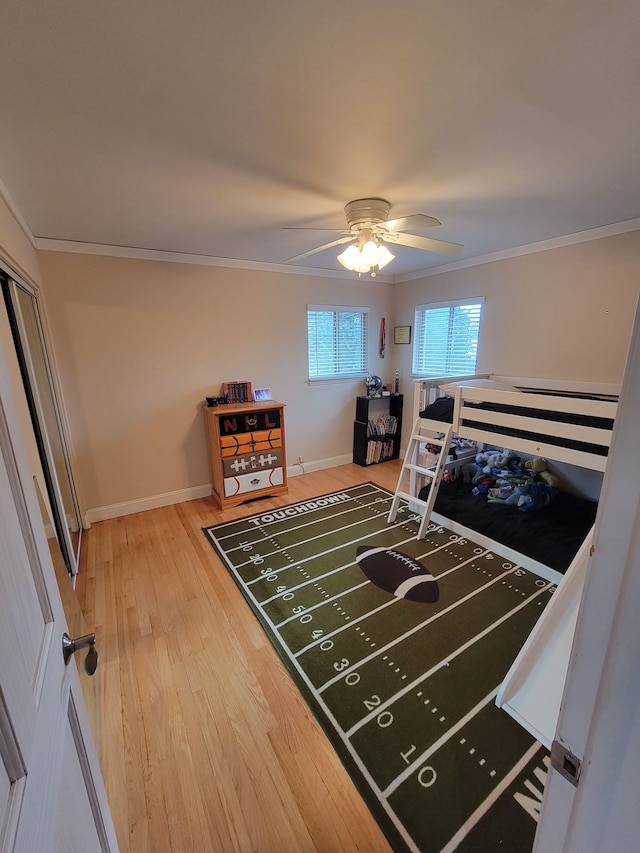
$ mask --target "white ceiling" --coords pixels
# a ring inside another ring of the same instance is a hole
[[[0,7],[0,180],[35,237],[168,251],[275,264],[330,240],[331,235],[281,230],[285,226],[344,228],[343,204],[362,196],[380,196],[392,202],[391,218],[419,212],[439,218],[443,226],[416,233],[465,244],[457,261],[640,218],[640,3],[636,0],[350,0],[112,0],[103,4],[82,0],[2,0]],[[397,258],[387,270],[399,276],[453,261],[447,256],[394,247]],[[301,261],[300,266],[340,271],[335,248]]]

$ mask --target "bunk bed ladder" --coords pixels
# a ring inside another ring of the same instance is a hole
[[[446,465],[453,432],[453,425],[418,417],[410,438],[387,520],[389,523],[394,522],[402,501],[407,502],[411,510],[422,514],[417,537],[419,539],[424,537]],[[440,451],[435,455],[426,453],[420,446],[426,444],[432,445]],[[419,497],[419,493],[426,484],[430,486],[425,499]]]

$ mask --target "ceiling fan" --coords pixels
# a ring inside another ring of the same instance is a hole
[[[288,259],[286,263],[298,261],[331,247],[347,243],[351,245],[337,258],[343,266],[358,273],[369,272],[373,276],[395,257],[383,244],[395,244],[427,251],[453,255],[461,251],[463,245],[406,233],[407,229],[421,229],[441,225],[439,220],[423,214],[415,214],[391,220],[387,219],[392,205],[382,198],[366,198],[352,201],[346,204],[344,209],[347,222],[347,229],[289,228],[283,230],[312,230],[342,234],[339,238]]]

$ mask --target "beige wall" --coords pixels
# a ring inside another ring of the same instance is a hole
[[[22,276],[32,283],[39,283],[40,277],[37,255],[34,247],[2,197],[0,195],[0,256],[14,272]]]
[[[617,383],[621,382],[640,285],[640,231],[539,252],[431,276],[398,286],[395,313],[396,323],[413,325],[415,304],[476,296],[485,296],[478,354],[478,372],[491,372],[520,376],[575,379]],[[409,375],[411,368],[411,347],[398,347],[402,374]]]
[[[371,307],[371,369],[390,382],[393,376],[389,359],[381,360],[377,353],[377,337],[381,316],[390,317],[392,286],[369,279],[325,278],[194,265],[50,252],[40,252],[46,302],[64,394],[64,403],[73,431],[73,445],[84,511],[210,484],[201,406],[207,394],[218,394],[223,381],[247,379],[256,387],[271,387],[274,398],[286,403],[286,435],[289,466],[300,456],[309,461],[350,455],[356,394],[365,392],[362,380],[310,386],[307,381],[306,305],[310,303]]]
[[[514,374],[620,382],[640,280],[640,233],[636,232],[482,265],[399,284],[223,268],[51,252],[39,252],[47,308],[72,436],[84,511],[116,505],[112,514],[128,510],[122,505],[160,495],[198,489],[210,483],[201,408],[205,395],[218,392],[223,381],[243,378],[272,389],[275,398],[286,403],[287,449],[290,466],[300,455],[308,462],[350,458],[355,396],[363,391],[363,384],[350,382],[310,386],[307,381],[305,308],[308,303],[371,306],[371,369],[391,383],[396,365],[402,369],[402,390],[410,396],[410,346],[389,344],[384,362],[377,355],[377,334],[381,316],[386,316],[391,341],[393,324],[413,324],[413,305],[436,300],[481,295],[486,297],[479,351],[479,370]],[[405,417],[411,413],[410,397],[406,396]]]

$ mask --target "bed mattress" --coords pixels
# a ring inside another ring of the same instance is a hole
[[[433,510],[442,515],[507,546],[561,573],[566,571],[594,522],[598,503],[561,491],[549,505],[540,510],[525,512],[513,506],[488,502],[485,495],[472,495],[470,484],[457,480],[450,483],[441,482]]]

